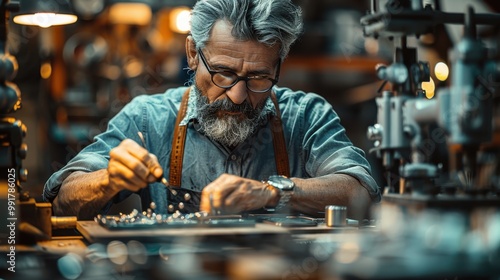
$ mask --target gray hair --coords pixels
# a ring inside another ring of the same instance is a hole
[[[197,49],[203,48],[209,39],[210,33],[215,23],[219,20],[226,20],[233,25],[232,36],[239,40],[255,40],[269,46],[280,44],[280,57],[282,60],[287,56],[291,46],[301,33],[303,26],[301,9],[289,0],[201,0],[197,2],[192,11],[191,24],[191,33]]]

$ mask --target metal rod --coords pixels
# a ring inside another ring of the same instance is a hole
[[[157,180],[162,183],[165,187],[167,187],[174,196],[177,195],[177,191],[172,188],[171,187],[169,184],[167,179],[163,176]],[[143,147],[146,149],[146,143],[143,135],[139,130],[138,135],[141,141]]]

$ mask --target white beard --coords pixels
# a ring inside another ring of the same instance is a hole
[[[198,121],[200,126],[199,130],[208,137],[228,147],[235,147],[248,139],[267,118],[267,114],[263,112],[265,101],[258,105],[255,110],[246,100],[243,104],[238,105],[233,103],[228,99],[213,102],[209,103],[208,98],[202,94],[198,87],[194,85],[194,93],[198,95],[198,100],[196,107],[198,114]],[[227,114],[222,117],[217,113],[221,111],[237,112],[244,112],[244,116]]]

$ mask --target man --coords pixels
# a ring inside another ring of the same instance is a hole
[[[140,193],[144,208],[154,201],[158,213],[205,211],[212,213],[237,213],[262,209],[288,210],[313,215],[323,212],[326,205],[347,205],[353,214],[365,213],[371,203],[380,200],[380,193],[370,173],[370,168],[362,151],[352,145],[331,106],[320,96],[277,87],[280,66],[302,29],[301,12],[290,0],[261,1],[255,0],[206,0],[197,2],[192,13],[191,32],[186,41],[186,51],[189,68],[193,71],[192,86],[171,89],[162,94],[137,97],[110,121],[107,131],[97,136],[94,143],[85,148],[62,169],[51,176],[45,185],[44,198],[53,203],[55,215],[77,215],[80,219],[92,218],[97,214],[108,210],[112,202],[118,202],[134,192]],[[168,179],[171,189],[166,188],[159,180],[164,177]]]

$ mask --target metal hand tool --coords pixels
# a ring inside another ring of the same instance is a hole
[[[168,188],[173,195],[177,195],[177,191],[170,186],[166,178],[162,176],[160,179],[159,177],[157,181],[162,183],[164,186]],[[146,148],[146,145],[143,134],[142,134],[139,130],[138,135],[141,141],[143,147]]]

